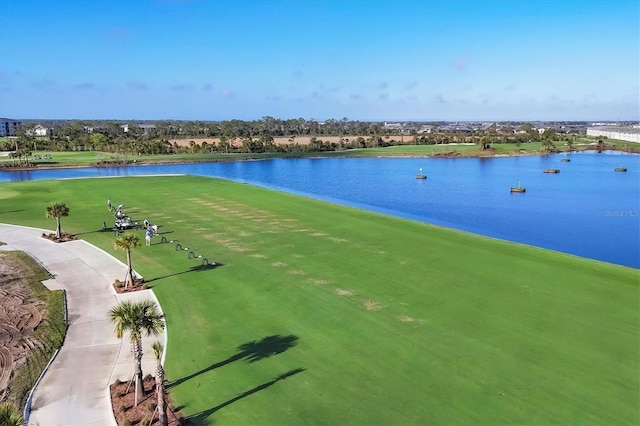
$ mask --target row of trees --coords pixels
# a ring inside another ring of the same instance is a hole
[[[109,310],[109,320],[115,324],[115,337],[122,338],[128,333],[132,353],[134,358],[134,406],[138,406],[138,402],[144,398],[144,393],[142,363],[143,352],[142,347],[142,341],[143,335],[150,336],[157,336],[165,329],[165,322],[164,315],[160,312],[156,303],[150,300],[144,300],[137,302],[125,300]],[[164,371],[161,361],[163,346],[159,341],[155,341],[152,346],[153,354],[156,361],[155,386],[160,426],[167,426],[168,422]],[[127,232],[118,236],[114,242],[114,249],[125,250],[127,257],[127,272],[125,280],[125,288],[133,283],[134,278],[133,273],[131,250],[141,245],[138,235]]]
[[[160,312],[155,302],[148,300],[133,302],[124,300],[109,311],[109,318],[115,325],[115,334],[119,339],[128,333],[132,352],[134,356],[134,378],[135,406],[144,396],[142,361],[142,335],[159,335],[165,327],[164,317]],[[166,412],[167,405],[165,395],[164,370],[161,363],[161,356],[163,349],[162,343],[156,341],[152,346],[156,363],[156,391],[158,402],[159,424],[166,426],[168,422]],[[131,254],[131,249],[140,246],[140,238],[134,233],[124,233],[115,239],[114,248],[124,250],[127,256],[127,272],[125,280],[125,288],[134,281]],[[60,218],[69,216],[70,209],[65,203],[55,202],[46,207],[45,217],[56,219],[56,238],[61,238],[63,234]],[[1,407],[0,416],[3,408],[9,411],[9,407]]]
[[[501,134],[494,131],[469,133],[437,132],[437,127],[430,133],[419,133],[407,134],[385,129],[378,123],[352,122],[344,118],[340,120],[328,120],[321,124],[313,120],[277,120],[269,116],[257,121],[247,121],[233,120],[214,123],[208,122],[160,122],[146,131],[133,124],[125,131],[119,124],[108,122],[93,127],[77,122],[54,126],[50,137],[35,137],[32,127],[25,126],[15,139],[0,141],[0,150],[11,151],[13,165],[27,165],[32,152],[39,150],[64,151],[102,151],[127,156],[188,153],[252,153],[275,152],[294,153],[332,151],[409,144],[428,145],[461,142],[475,143],[483,147],[499,143],[521,143],[562,139],[570,141],[577,135],[558,135],[554,129],[546,129],[542,134],[530,124],[520,125],[518,133]],[[168,141],[170,137],[180,137],[188,139],[187,135],[198,137],[214,137],[219,141],[212,143],[197,143],[192,140],[186,145]],[[274,137],[288,137],[288,143],[275,145]],[[295,138],[311,135],[311,143],[299,143]],[[340,136],[339,142],[322,141],[325,136]]]
[[[447,122],[407,122],[399,126],[386,126],[382,122],[352,121],[347,118],[318,121],[312,118],[280,119],[269,116],[265,116],[258,120],[192,121],[184,121],[170,120],[138,122],[120,122],[104,120],[94,121],[73,121],[41,122],[40,124],[50,129],[50,138],[55,139],[64,138],[77,139],[86,133],[100,133],[111,139],[122,136],[139,139],[212,138],[225,136],[229,138],[256,138],[266,133],[274,137],[309,136],[384,135],[418,134],[424,125],[428,125],[434,133],[450,132]],[[515,123],[511,122],[482,127],[477,133],[500,133],[501,127],[510,131],[525,131],[536,130],[531,123]],[[28,123],[22,127],[32,135],[35,123]]]

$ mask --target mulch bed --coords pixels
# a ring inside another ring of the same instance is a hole
[[[58,243],[63,242],[72,241],[77,239],[75,236],[67,234],[62,234],[61,238],[57,238],[55,233],[44,233],[43,232],[42,237]]]
[[[110,386],[110,390],[113,410],[116,421],[119,426],[136,425],[145,426],[150,425],[158,425],[158,412],[154,414],[157,404],[157,398],[155,392],[155,380],[151,375],[147,375],[144,379],[143,384],[145,396],[141,401],[138,401],[138,405],[134,408],[134,387],[132,383],[128,393],[125,393],[130,382],[122,382],[118,381]],[[176,410],[171,401],[169,393],[166,394],[167,403],[167,417],[169,426],[191,425],[191,422],[178,410]]]
[[[119,280],[117,280],[112,284],[117,294],[134,292],[148,289],[149,288],[144,279],[140,278],[136,278],[133,283],[128,285],[125,290],[124,283]]]

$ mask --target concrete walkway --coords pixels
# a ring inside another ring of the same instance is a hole
[[[126,272],[126,265],[102,250],[80,240],[57,244],[41,237],[43,230],[4,224],[0,224],[0,240],[8,245],[0,246],[0,250],[20,250],[30,255],[52,274],[54,278],[43,283],[50,289],[65,289],[67,293],[68,317],[69,326],[64,344],[34,391],[28,425],[115,425],[110,399],[109,385],[117,379],[128,380],[133,376],[134,366],[127,335],[121,341],[115,337],[113,324],[108,321],[108,310],[123,300],[157,299],[151,290],[147,290],[118,296],[111,285],[117,277],[122,279]],[[152,341],[159,340],[166,346],[166,330],[162,336],[143,338],[143,374],[155,373],[155,362],[151,348]]]

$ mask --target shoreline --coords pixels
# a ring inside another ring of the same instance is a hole
[[[88,164],[34,164],[23,166],[0,165],[0,172],[65,169],[88,168],[102,168],[159,165],[205,163],[248,161],[259,161],[277,158],[291,159],[304,158],[420,158],[454,159],[459,158],[504,158],[537,155],[541,156],[577,153],[588,151],[597,151],[593,145],[582,145],[580,149],[565,151],[556,150],[548,152],[532,151],[521,150],[520,152],[500,153],[493,148],[484,152],[451,151],[438,153],[438,152],[423,155],[411,153],[400,153],[392,155],[360,155],[350,151],[330,151],[320,155],[276,155],[264,158],[248,156],[244,158],[215,158],[171,159],[169,154],[166,159],[155,160],[151,159],[141,159],[127,160],[126,163],[116,161],[110,162],[104,161]],[[608,149],[607,152],[636,155],[640,155],[640,153]],[[453,146],[460,146],[461,144],[438,145],[442,147]],[[350,153],[347,155],[340,155],[346,152]]]

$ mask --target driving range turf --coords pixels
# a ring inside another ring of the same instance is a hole
[[[637,270],[354,209],[247,185],[203,177],[177,176],[23,182],[0,184],[0,222],[54,229],[55,219],[45,219],[45,207],[55,200],[70,206],[70,216],[61,218],[63,229],[125,260],[125,253],[112,249],[114,234],[101,228],[104,220],[110,226],[113,220],[105,205],[108,196],[137,222],[146,218],[161,227],[150,248],[144,246],[144,232],[138,231],[143,245],[132,252],[133,264],[153,288],[167,317],[168,349],[165,368],[173,399],[198,424],[638,424],[640,392],[640,285]],[[216,268],[199,267],[203,258],[220,263]]]

